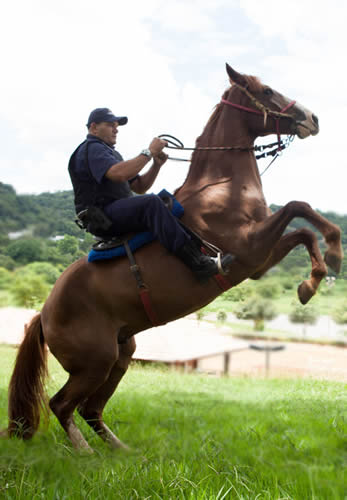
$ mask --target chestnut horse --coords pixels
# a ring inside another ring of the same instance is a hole
[[[272,215],[266,204],[253,147],[256,138],[274,133],[294,134],[303,139],[319,132],[317,116],[251,76],[241,75],[227,65],[231,86],[224,94],[197,141],[186,180],[174,194],[185,210],[183,222],[206,240],[235,256],[226,278],[232,287],[248,278],[257,279],[279,262],[297,245],[304,244],[312,261],[311,277],[300,284],[298,291],[300,301],[305,304],[315,293],[329,266],[337,273],[340,269],[342,254],[339,228],[318,214],[305,202],[292,201]],[[44,378],[46,369],[46,345],[69,374],[68,382],[49,400],[49,405],[75,447],[92,451],[74,421],[73,413],[76,408],[89,425],[114,448],[124,446],[102,420],[103,409],[127,370],[135,349],[134,334],[152,327],[145,312],[126,258],[90,263],[84,258],[72,264],[57,281],[41,312],[31,322],[19,350],[9,389],[9,423],[6,434],[30,438],[38,427],[41,409],[45,406]],[[223,292],[214,278],[202,285],[184,264],[156,241],[136,251],[136,258],[150,291],[152,304],[163,324],[200,309]],[[285,229],[294,217],[302,217],[321,232],[328,247],[323,260],[315,234],[310,229],[300,229],[285,235]]]

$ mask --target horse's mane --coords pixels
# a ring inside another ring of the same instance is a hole
[[[213,125],[217,120],[220,114],[221,110],[221,103],[218,103],[214,108],[212,113],[209,119],[204,128],[202,133],[196,140],[196,146],[201,145],[201,140],[207,136],[210,129],[214,129]],[[263,86],[262,82],[259,78],[255,76],[242,74],[243,79],[246,81],[245,87],[251,92],[258,92],[262,90]],[[231,86],[223,93],[222,99],[227,99],[230,92],[233,88],[233,82],[231,82]],[[199,153],[199,151],[194,151],[191,158],[191,164],[195,159],[195,158]],[[187,180],[190,171],[189,170],[186,178],[181,188]],[[174,191],[174,195],[179,191],[180,187]]]
[[[251,92],[258,92],[262,90],[263,86],[262,82],[258,77],[250,75],[242,75],[246,83],[245,87]],[[196,143],[197,144],[199,143],[202,137],[211,125],[213,125],[219,115],[219,112],[221,107],[219,102],[214,108],[213,112],[205,126],[203,131],[201,135],[197,138]],[[231,85],[224,93],[221,99],[227,99],[229,92],[233,89],[233,85],[231,81]]]

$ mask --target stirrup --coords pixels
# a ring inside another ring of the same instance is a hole
[[[92,245],[92,249],[96,251],[102,251],[118,247],[124,244],[124,239],[117,237],[102,238],[98,237],[98,240]]]
[[[229,270],[229,269],[235,258],[232,254],[227,254],[223,256],[221,252],[218,252],[217,256],[215,259],[218,268],[219,274],[223,275],[224,276],[228,274]]]

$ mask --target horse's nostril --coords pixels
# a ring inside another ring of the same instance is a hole
[[[312,114],[312,119],[316,126],[317,125],[318,127],[319,122],[318,117],[316,115]]]

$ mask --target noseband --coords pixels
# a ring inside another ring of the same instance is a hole
[[[292,101],[288,104],[280,111],[274,111],[267,107],[253,96],[246,88],[233,82],[233,85],[243,92],[251,101],[255,105],[257,109],[251,108],[234,103],[225,99],[221,99],[221,102],[228,105],[240,110],[264,116],[264,128],[266,125],[268,115],[274,117],[276,124],[276,129],[278,144],[278,151],[282,151],[281,142],[280,131],[279,126],[280,118],[286,118],[295,119],[290,115],[285,112],[297,103],[295,100]]]

